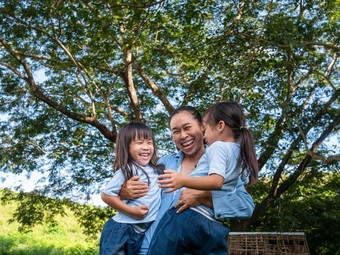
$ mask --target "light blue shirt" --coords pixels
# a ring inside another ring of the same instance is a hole
[[[135,219],[128,216],[118,211],[113,218],[116,222],[133,224],[138,223],[144,223],[154,221],[157,215],[161,202],[161,190],[158,186],[157,179],[158,181],[158,174],[157,170],[149,166],[145,166],[139,165],[148,175],[150,180],[148,193],[144,196],[136,199],[128,200],[122,200],[123,202],[132,207],[143,205],[147,205],[149,207],[149,211],[144,219],[140,220]],[[121,187],[125,181],[124,175],[121,170],[117,170],[113,177],[103,191],[106,194],[110,196],[118,196]],[[137,167],[133,166],[134,175],[140,176],[139,182],[140,181],[148,183],[148,179],[145,173],[141,172],[143,171]]]
[[[227,142],[216,141],[206,149],[206,153],[201,158],[196,168],[190,176],[204,176],[212,174],[218,174],[224,178],[224,182],[221,190],[212,191],[212,201],[214,210],[211,210],[216,219],[231,218],[247,218],[251,217],[255,206],[252,198],[243,186],[249,182],[248,172],[244,171],[241,175],[242,169],[238,163],[240,152],[239,144]]]

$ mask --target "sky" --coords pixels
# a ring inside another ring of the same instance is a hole
[[[15,191],[17,186],[21,185],[21,189],[25,192],[30,192],[42,184],[38,183],[41,178],[45,177],[49,174],[47,173],[43,174],[37,171],[33,171],[30,175],[29,179],[27,176],[27,173],[23,173],[19,175],[16,175],[12,173],[8,173],[0,172],[0,188],[8,188],[14,191]],[[101,200],[100,194],[93,194],[87,202],[88,204],[92,204],[98,206],[103,206],[107,205]],[[79,200],[75,202],[83,203],[86,201],[81,201]]]

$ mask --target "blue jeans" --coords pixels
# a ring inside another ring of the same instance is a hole
[[[227,237],[230,231],[228,227],[213,221],[193,210],[189,209],[179,214],[175,213],[179,209],[172,208],[164,214],[155,231],[149,248],[148,255],[156,255],[161,254],[172,255],[176,255],[185,253],[201,255],[227,255]]]
[[[142,244],[144,233],[137,233],[131,224],[121,223],[115,222],[111,217],[105,224],[102,231],[100,239],[100,255],[116,255],[118,254],[133,255],[137,254]]]

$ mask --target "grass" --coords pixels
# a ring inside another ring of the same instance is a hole
[[[15,203],[12,204],[0,205],[0,255],[57,255],[61,254],[74,255],[90,255],[99,254],[99,236],[97,240],[90,240],[82,233],[82,229],[78,225],[76,220],[70,211],[68,212],[66,217],[56,217],[57,221],[56,225],[39,225],[33,228],[32,230],[20,233],[18,229],[19,225],[17,222],[9,223],[9,222],[16,207]]]

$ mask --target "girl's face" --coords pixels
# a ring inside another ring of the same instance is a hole
[[[144,166],[148,164],[149,164],[150,161],[154,153],[154,148],[153,141],[151,138],[147,139],[142,138],[138,139],[136,136],[135,139],[131,141],[130,145],[129,146],[129,153],[133,160],[137,163]]]
[[[170,128],[172,133],[172,137],[176,145],[185,155],[189,156],[193,156],[204,148],[203,141],[203,127],[193,116],[190,112],[186,111],[182,111],[174,115],[170,121]]]
[[[208,146],[209,146],[215,142],[219,140],[219,133],[217,128],[218,124],[214,125],[211,125],[208,121],[208,117],[206,114],[203,118],[204,135],[204,139]]]

